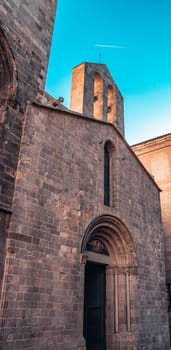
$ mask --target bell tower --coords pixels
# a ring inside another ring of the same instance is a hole
[[[124,136],[124,121],[123,102],[123,98],[118,88],[112,78],[105,64],[83,63],[73,68],[72,84],[70,109],[78,112],[83,114],[83,115],[101,120],[111,123],[118,129],[120,133]]]

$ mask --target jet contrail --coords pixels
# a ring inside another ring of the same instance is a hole
[[[112,45],[98,44],[94,45],[97,47],[109,48],[122,49],[126,49],[126,47],[122,46]]]

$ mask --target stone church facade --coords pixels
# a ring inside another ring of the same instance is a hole
[[[163,227],[161,215],[160,196],[160,187],[146,169],[124,139],[123,98],[106,66],[102,64],[83,63],[73,69],[70,110],[64,107],[61,98],[55,100],[43,92],[47,68],[56,4],[55,0],[29,2],[26,7],[22,1],[14,0],[10,3],[0,0],[0,145],[1,149],[0,162],[0,224],[0,268],[1,322],[0,345],[2,350],[17,350],[21,349],[42,350],[122,350],[126,349],[165,350],[169,349],[168,305],[167,301]]]

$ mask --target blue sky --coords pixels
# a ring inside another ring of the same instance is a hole
[[[171,0],[118,0],[108,0],[104,1],[91,0],[76,1],[66,0],[58,0],[58,4],[51,50],[46,86],[46,90],[55,97],[64,96],[64,105],[69,106],[72,70],[74,66],[86,61],[99,63],[101,54],[101,63],[106,64],[112,76],[124,97],[125,121],[125,130],[126,138],[129,144],[137,143],[166,133],[171,132],[171,14]],[[104,47],[99,47],[95,45],[118,46],[122,48]]]

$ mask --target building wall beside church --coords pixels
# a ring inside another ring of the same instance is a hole
[[[166,281],[168,289],[169,303],[169,308],[170,330],[171,328],[171,134],[160,136],[154,139],[143,142],[132,147],[133,150],[145,167],[154,178],[154,179],[159,186],[161,190],[160,196],[161,204],[162,220],[164,232],[165,254],[166,276]]]
[[[165,234],[165,251],[166,267],[167,281],[171,283],[171,219],[170,221],[171,213],[171,152],[171,134],[168,134],[136,145],[132,147],[133,150],[145,167],[154,178],[154,179],[159,186],[161,190],[160,196],[161,202],[162,218],[163,226]]]

